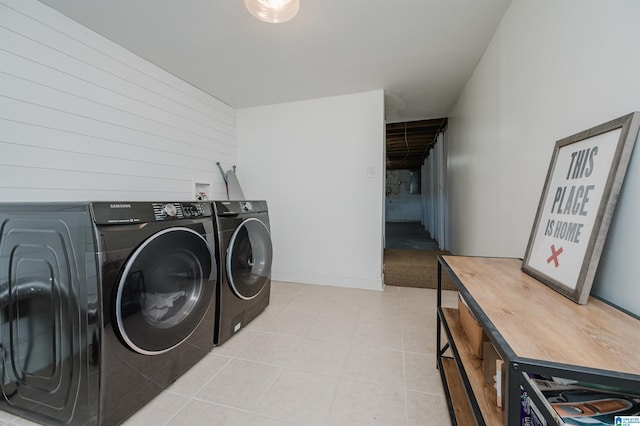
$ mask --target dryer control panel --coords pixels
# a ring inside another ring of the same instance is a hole
[[[210,203],[198,202],[95,202],[91,204],[95,224],[128,224],[150,222],[178,220],[211,216],[211,207]]]
[[[237,215],[249,213],[261,213],[268,212],[267,202],[263,200],[255,201],[246,201],[214,201],[215,210],[218,215]]]

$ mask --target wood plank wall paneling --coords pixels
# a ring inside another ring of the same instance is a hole
[[[229,170],[236,161],[236,134],[234,109],[35,0],[0,0],[0,201],[125,200],[193,200],[195,182],[209,184],[211,199],[226,199],[225,186],[215,162]]]

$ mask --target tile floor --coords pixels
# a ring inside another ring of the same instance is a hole
[[[226,343],[216,348],[203,360],[126,422],[125,426],[161,425],[270,426],[298,425],[302,426],[329,425],[440,426],[450,424],[438,371],[435,367],[436,290],[387,286],[384,292],[278,282],[272,282],[271,304],[257,319]],[[457,292],[444,292],[443,305],[456,306]],[[21,419],[11,419],[0,416],[0,424],[30,424]]]

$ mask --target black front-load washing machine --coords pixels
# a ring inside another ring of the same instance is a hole
[[[214,239],[210,203],[95,202],[91,203],[27,204],[0,205],[0,324],[2,351],[2,409],[45,424],[119,424],[168,386],[210,351],[215,318],[215,293],[217,270],[213,245]]]
[[[106,424],[118,423],[130,415],[169,385],[207,354],[213,347],[211,340],[215,318],[215,294],[217,270],[213,245],[214,238],[210,204],[185,202],[165,203],[91,203],[98,250],[98,275],[103,297],[102,302],[103,320],[100,415]]]
[[[216,227],[216,250],[219,267],[218,291],[216,300],[217,308],[214,343],[219,346],[259,315],[269,305],[271,282],[272,249],[267,201],[216,201],[212,203]]]

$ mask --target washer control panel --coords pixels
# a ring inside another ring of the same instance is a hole
[[[205,215],[205,207],[208,203],[188,203],[177,202],[173,203],[152,203],[156,221],[160,221],[174,218],[178,219],[187,218],[197,218]]]
[[[127,224],[174,220],[197,218],[211,216],[211,204],[204,202],[92,202],[91,206],[95,224]]]
[[[167,216],[172,217],[176,216],[178,207],[176,207],[176,204],[167,204],[162,207],[161,212],[165,214]]]

